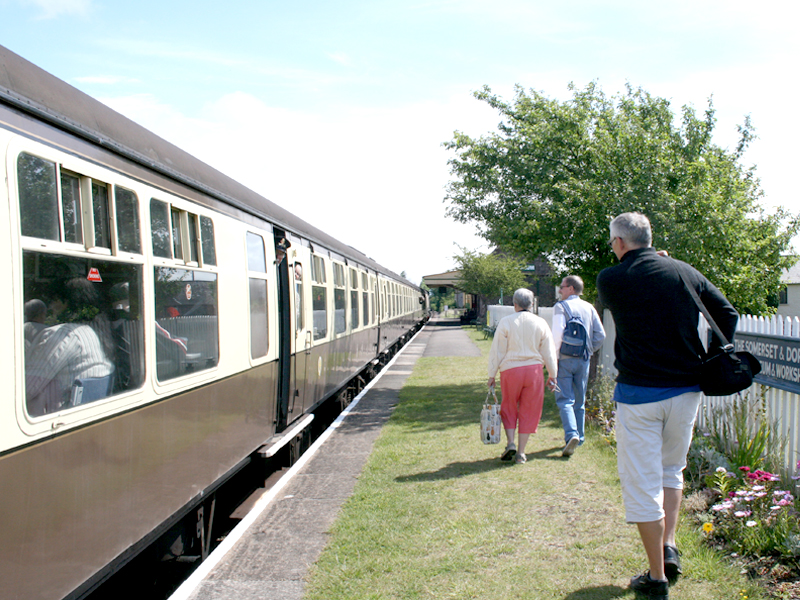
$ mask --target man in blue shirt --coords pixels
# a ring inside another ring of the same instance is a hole
[[[555,394],[565,434],[565,445],[561,456],[570,457],[584,440],[585,399],[591,355],[602,346],[606,335],[596,309],[589,303],[579,298],[584,289],[584,282],[579,276],[570,275],[562,279],[560,290],[562,301],[557,303],[554,308],[552,326],[555,347],[559,353],[557,385]],[[566,355],[560,351],[565,326],[571,316],[580,318],[586,331],[587,346],[583,355],[579,356]]]
[[[623,213],[610,223],[610,246],[621,263],[601,271],[596,282],[600,301],[613,315],[616,328],[615,363],[618,373],[614,399],[617,403],[616,424],[618,463],[627,521],[636,523],[648,558],[649,571],[631,579],[631,588],[658,600],[668,600],[668,581],[674,583],[681,571],[675,536],[683,488],[683,471],[700,400],[699,368],[705,353],[697,331],[699,311],[680,275],[685,274],[725,336],[732,340],[738,318],[736,310],[714,285],[688,264],[658,254],[652,247],[652,234],[649,219],[640,213]],[[715,336],[712,346],[721,344]]]

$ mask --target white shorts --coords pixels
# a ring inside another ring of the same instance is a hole
[[[630,523],[651,522],[664,518],[663,501],[663,488],[683,489],[683,472],[701,397],[701,392],[691,392],[660,401],[644,404],[617,404],[616,419],[616,428],[618,467],[626,512],[626,521]]]

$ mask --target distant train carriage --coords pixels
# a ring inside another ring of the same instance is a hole
[[[337,241],[0,46],[0,140],[5,184],[0,187],[0,242],[3,248],[0,335],[6,342],[0,369],[4,392],[0,401],[0,515],[0,578],[4,597],[32,599],[80,598],[163,533],[196,513],[199,544],[206,549],[212,511],[204,511],[218,486],[260,452],[269,452],[293,439],[280,433],[301,428],[311,411],[338,395],[406,340],[427,318],[425,293],[346,244]],[[176,543],[170,550],[175,556],[196,551]]]

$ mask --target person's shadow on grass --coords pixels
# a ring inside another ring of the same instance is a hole
[[[570,457],[563,457],[561,454],[563,450],[563,446],[559,445],[559,446],[547,449],[543,449],[536,452],[526,452],[526,456],[528,461],[540,459],[566,461]]]
[[[435,471],[417,473],[409,475],[398,476],[395,480],[399,482],[412,482],[441,480],[458,478],[497,469],[506,468],[515,464],[513,461],[503,462],[494,457],[478,461],[464,462],[456,462],[446,465]]]
[[[628,595],[632,590],[612,585],[598,586],[584,588],[571,593],[565,596],[564,600],[603,600],[622,597]]]

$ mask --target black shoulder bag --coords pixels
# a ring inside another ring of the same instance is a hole
[[[737,393],[751,386],[754,378],[761,370],[761,366],[757,358],[750,353],[745,351],[734,352],[734,344],[729,342],[717,325],[695,290],[690,284],[681,269],[674,265],[684,284],[702,313],[715,333],[724,344],[714,355],[707,355],[701,366],[701,377],[700,386],[703,393],[708,396],[725,396]]]

